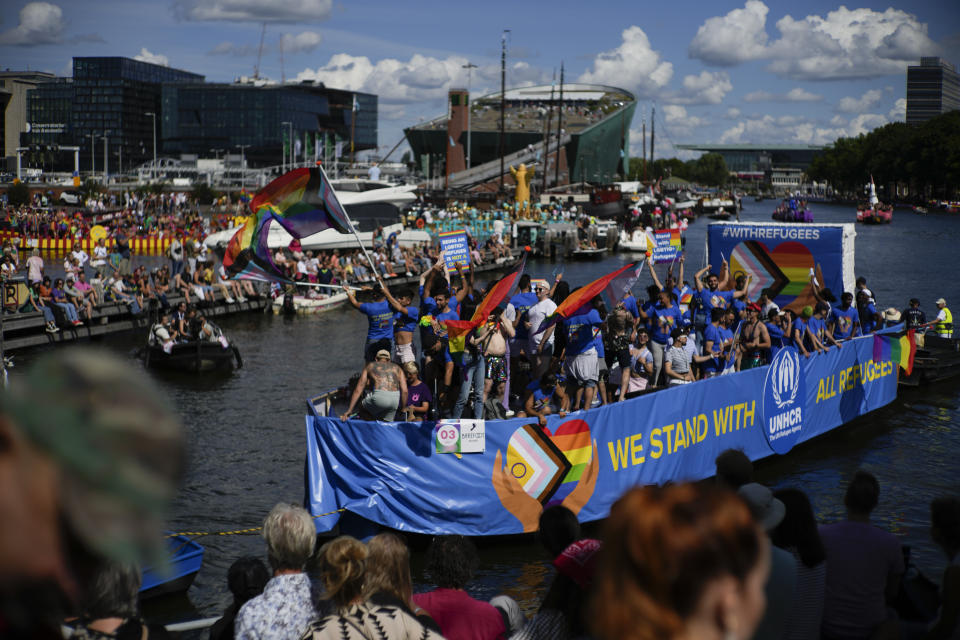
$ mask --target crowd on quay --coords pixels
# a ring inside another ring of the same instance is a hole
[[[392,292],[381,279],[372,290],[372,301],[362,302],[349,290],[349,302],[368,319],[364,354],[365,366],[351,392],[344,420],[358,412],[361,419],[372,420],[461,418],[468,409],[474,419],[536,415],[543,424],[548,416],[620,401],[645,393],[768,364],[784,347],[794,347],[806,358],[843,346],[843,342],[904,321],[908,328],[952,337],[952,317],[944,299],[937,300],[938,314],[929,323],[917,299],[901,312],[891,307],[880,313],[864,278],[858,278],[856,292],[843,292],[840,300],[810,279],[816,302],[797,311],[779,308],[764,289],[755,301],[748,298],[749,277],[738,277],[731,288],[725,260],[717,274],[705,267],[693,275],[693,284],[684,279],[685,260],[681,257],[676,275],[671,264],[662,281],[652,260],[648,259],[651,282],[642,301],[629,292],[609,311],[600,295],[574,315],[548,327],[545,323],[573,290],[560,273],[552,283],[522,275],[515,293],[468,336],[457,363],[450,350],[446,321],[471,318],[485,293],[476,289],[472,272],[460,273],[456,287],[446,280],[441,261],[421,276],[419,290],[405,288]],[[417,355],[414,338],[418,333],[420,349]]]

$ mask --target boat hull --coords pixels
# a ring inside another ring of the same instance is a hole
[[[169,553],[168,570],[150,566],[143,567],[140,594],[141,600],[187,591],[192,584],[202,565],[204,553],[204,547],[185,536],[177,535],[166,539]]]
[[[348,299],[346,293],[340,293],[320,299],[309,298],[301,296],[294,296],[293,301],[293,314],[300,315],[306,315],[322,313],[336,309],[344,306]],[[272,308],[274,314],[279,315],[290,312],[284,310],[284,304],[283,297],[279,297],[273,301]]]
[[[238,349],[234,346],[224,347],[218,342],[194,342],[173,345],[170,353],[165,352],[162,347],[154,345],[146,347],[144,354],[146,366],[157,369],[193,373],[216,371],[227,371],[242,367],[242,360]]]

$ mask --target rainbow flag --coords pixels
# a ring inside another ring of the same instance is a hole
[[[557,308],[555,312],[546,318],[536,333],[540,333],[561,320],[569,318],[577,314],[580,309],[591,302],[594,298],[606,289],[610,283],[623,274],[630,271],[637,272],[638,268],[642,263],[638,261],[630,263],[572,292]]]
[[[505,299],[516,286],[525,266],[525,255],[517,266],[490,288],[488,293],[477,307],[470,320],[449,320],[445,322],[448,334],[449,348],[451,356],[457,364],[462,364],[463,352],[465,351],[466,339],[470,332],[484,323],[494,309]]]
[[[251,209],[256,212],[266,205],[272,205],[279,214],[276,219],[291,235],[298,239],[318,232],[328,228],[334,228],[343,233],[352,233],[352,226],[327,177],[321,167],[294,169],[274,180],[258,192],[252,200]]]
[[[321,167],[293,170],[274,180],[255,195],[250,204],[253,214],[230,240],[223,261],[224,266],[231,278],[245,279],[289,281],[273,260],[268,244],[269,231],[273,223],[278,224],[297,240],[329,228],[334,228],[343,233],[352,232],[351,223]]]
[[[911,374],[916,351],[915,332],[912,328],[905,335],[898,338],[889,334],[874,334],[873,357],[874,362],[890,361],[898,365],[905,370],[907,375]]]

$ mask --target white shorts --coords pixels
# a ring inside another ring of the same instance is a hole
[[[416,359],[413,348],[413,342],[405,344],[396,344],[396,352],[395,361],[402,365],[408,362],[415,362]]]

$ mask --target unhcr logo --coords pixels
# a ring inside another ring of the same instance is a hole
[[[805,400],[805,378],[798,351],[793,348],[785,348],[780,350],[768,369],[764,385],[763,402],[763,415],[764,433],[771,448],[776,452],[782,454],[787,453],[798,440],[802,432],[803,422],[803,407]]]

